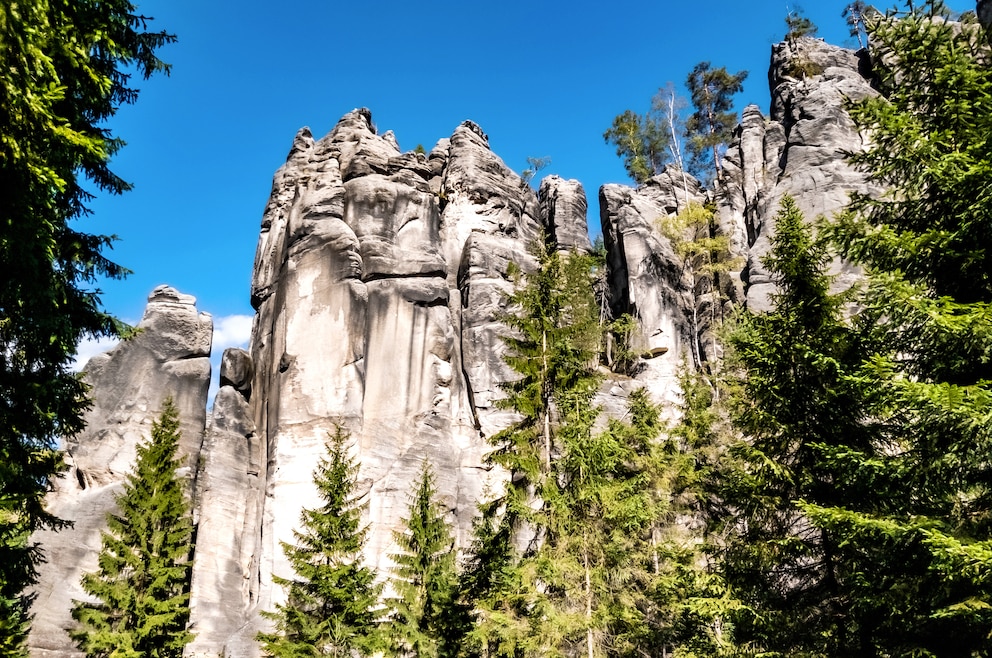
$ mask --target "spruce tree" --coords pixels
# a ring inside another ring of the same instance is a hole
[[[659,499],[652,535],[654,581],[650,593],[654,614],[651,620],[653,646],[666,648],[664,655],[676,655],[682,658],[729,656],[739,655],[732,621],[744,608],[718,570],[716,561],[722,538],[702,526],[720,500],[714,494],[715,472],[727,466],[727,448],[734,434],[729,425],[724,395],[718,398],[713,392],[720,379],[704,375],[683,364],[678,377],[682,400],[678,408],[678,419],[667,427],[665,440],[660,445],[661,457],[654,487]]]
[[[94,189],[119,195],[131,187],[109,169],[110,158],[125,144],[107,125],[120,106],[137,101],[132,75],[148,76],[169,69],[157,56],[158,48],[175,40],[171,34],[148,31],[149,21],[129,2],[31,0],[0,3],[0,257],[4,281],[0,289],[0,651],[5,655],[25,654],[29,599],[24,592],[36,579],[36,567],[43,559],[40,548],[28,540],[36,529],[65,527],[42,504],[50,480],[64,468],[58,440],[81,431],[88,403],[85,386],[70,366],[80,340],[87,335],[119,336],[126,328],[102,309],[94,280],[120,278],[128,272],[105,257],[112,238],[80,231],[72,222],[85,214]]]
[[[501,495],[482,505],[471,555],[462,581],[463,601],[474,612],[477,621],[468,639],[473,650],[487,656],[556,644],[554,640],[540,636],[529,624],[546,610],[548,599],[538,586],[534,556],[547,540],[549,501],[556,498],[554,465],[561,452],[560,434],[573,422],[591,427],[590,402],[597,378],[592,368],[600,340],[597,307],[591,291],[589,259],[577,254],[563,255],[541,241],[533,246],[540,267],[526,276],[516,273],[518,284],[508,303],[518,312],[503,319],[514,333],[504,339],[511,350],[505,360],[521,377],[505,385],[506,397],[498,401],[501,407],[519,412],[519,420],[490,439],[496,448],[487,459],[512,474]],[[568,415],[578,410],[580,418]]]
[[[275,623],[275,632],[258,634],[263,649],[268,655],[282,657],[371,655],[382,648],[381,630],[377,622],[380,587],[375,581],[375,573],[361,563],[367,528],[361,526],[361,510],[352,496],[358,467],[347,454],[348,433],[338,426],[327,445],[328,454],[317,466],[313,479],[324,505],[314,509],[304,509],[301,515],[301,529],[294,532],[295,544],[283,543],[283,549],[295,573],[290,579],[273,575],[273,581],[287,589],[287,601],[272,612],[262,613]]]
[[[884,193],[878,196],[854,195],[849,211],[830,227],[830,234],[845,256],[867,269],[869,283],[860,314],[866,335],[877,344],[875,355],[864,367],[876,442],[884,448],[872,467],[877,511],[870,513],[808,505],[805,511],[818,526],[846,536],[846,541],[871,556],[871,578],[852,595],[853,605],[878,609],[871,635],[880,652],[942,655],[984,655],[992,650],[992,541],[992,425],[987,421],[992,413],[992,252],[987,246],[992,230],[992,151],[989,140],[992,128],[992,51],[973,15],[952,24],[942,2],[925,2],[903,13],[867,18],[879,95],[853,104],[849,110],[856,124],[872,138],[867,149],[852,160]]]
[[[690,156],[689,170],[706,181],[714,176],[719,180],[722,176],[721,152],[730,139],[737,122],[737,115],[732,108],[732,97],[741,91],[748,72],[743,70],[731,75],[724,67],[712,68],[710,62],[706,61],[697,64],[687,77],[686,86],[689,90],[693,112],[686,122],[687,150]]]
[[[479,655],[590,656],[622,655],[648,650],[648,625],[654,613],[648,593],[654,577],[650,533],[658,499],[652,486],[656,465],[657,410],[640,395],[632,396],[632,414],[642,421],[637,425],[612,421],[604,431],[594,430],[599,411],[591,402],[597,381],[593,368],[599,330],[586,260],[540,249],[540,268],[526,278],[511,299],[519,314],[506,320],[518,333],[506,340],[512,349],[507,361],[521,377],[507,385],[504,406],[519,413],[519,421],[494,437],[492,460],[511,473],[501,496],[483,506],[471,555],[463,580],[464,603],[474,611],[475,623],[467,639],[466,653]]]
[[[745,437],[733,444],[718,469],[720,485],[710,503],[718,535],[725,537],[722,555],[722,573],[744,606],[735,616],[736,641],[781,655],[864,655],[861,631],[873,611],[851,607],[851,580],[872,575],[858,572],[857,556],[841,548],[852,538],[813,525],[803,504],[871,513],[880,502],[878,495],[889,487],[870,467],[882,452],[864,415],[865,389],[858,373],[865,351],[856,331],[844,320],[842,311],[851,294],[832,294],[826,270],[829,259],[823,243],[812,239],[801,212],[790,197],[783,198],[770,253],[763,261],[778,285],[773,311],[762,314],[743,313],[729,338],[733,364],[741,377],[733,404],[734,426]]]
[[[152,425],[151,441],[138,447],[136,464],[117,499],[118,513],[108,515],[108,531],[103,534],[98,571],[83,576],[83,589],[96,601],[76,602],[72,613],[80,625],[70,634],[87,656],[106,658],[179,658],[193,635],[187,631],[193,529],[190,508],[185,495],[186,486],[177,474],[181,462],[176,456],[180,435],[178,412],[171,399],[165,401],[160,417]]]
[[[455,630],[452,626],[455,619],[453,608],[456,582],[454,543],[449,525],[445,519],[445,511],[438,501],[434,473],[429,463],[425,459],[404,526],[405,530],[394,532],[394,538],[402,551],[391,556],[394,562],[392,584],[397,596],[387,602],[392,610],[390,618],[390,645],[395,654],[429,658],[452,655]]]

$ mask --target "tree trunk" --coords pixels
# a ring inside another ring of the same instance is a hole
[[[545,472],[548,475],[551,471],[551,436],[550,417],[551,397],[550,393],[547,389],[548,361],[547,329],[542,332],[542,363],[544,380],[542,383],[544,401],[543,402],[545,407],[543,417],[544,460]]]
[[[591,579],[589,563],[587,542],[585,536],[583,538],[583,551],[586,603],[586,611],[585,609],[587,629],[586,632],[587,658],[594,658],[594,647],[592,623],[592,600]]]

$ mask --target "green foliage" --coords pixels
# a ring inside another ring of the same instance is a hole
[[[813,62],[800,54],[792,58],[784,72],[788,75],[797,78],[807,78],[822,74],[823,70],[822,66]]]
[[[624,166],[630,176],[639,184],[660,173],[670,161],[684,171],[685,167],[682,154],[682,145],[685,129],[682,117],[686,102],[675,91],[674,85],[670,82],[652,97],[650,110],[642,116],[629,110],[615,118],[611,127],[603,136],[606,141],[615,145],[619,156],[624,157]]]
[[[184,492],[185,484],[176,474],[181,462],[176,457],[180,436],[178,413],[170,398],[164,404],[161,414],[152,427],[151,441],[138,447],[134,472],[129,475],[117,500],[119,513],[108,515],[108,531],[103,533],[98,572],[83,576],[82,587],[96,601],[75,603],[72,613],[80,626],[70,633],[85,655],[105,658],[179,658],[193,635],[185,630],[190,615],[189,596],[193,531],[190,507]]]
[[[643,115],[627,110],[615,117],[611,126],[603,135],[605,142],[615,146],[617,156],[622,157],[626,171],[636,183],[641,184],[661,171],[669,156],[668,150],[671,139],[667,128],[655,109]]]
[[[474,625],[466,638],[465,651],[471,655],[501,656],[522,655],[562,656],[590,652],[594,655],[624,655],[646,645],[653,605],[648,595],[652,576],[649,532],[659,499],[652,485],[658,428],[657,413],[642,394],[632,395],[630,423],[611,422],[604,432],[593,431],[599,410],[591,405],[597,379],[592,371],[599,330],[589,284],[590,271],[585,257],[538,251],[539,269],[525,278],[511,299],[519,314],[506,319],[516,335],[506,340],[512,351],[506,360],[521,378],[507,385],[507,398],[500,404],[519,413],[521,420],[493,438],[496,449],[489,458],[511,472],[501,496],[482,506],[472,551],[462,581],[463,604],[474,611]]]
[[[841,15],[845,20],[850,30],[850,36],[857,38],[860,47],[863,48],[867,45],[866,22],[866,17],[875,10],[863,0],[855,0],[846,5]]]
[[[695,307],[693,314],[693,333],[694,337],[693,352],[695,368],[702,368],[707,356],[704,352],[700,337],[705,331],[713,332],[723,320],[720,277],[740,265],[740,261],[731,257],[729,237],[720,233],[716,224],[713,208],[693,202],[674,216],[661,217],[656,223],[658,229],[671,243],[676,254],[681,260],[683,271],[691,273],[693,280],[693,291],[697,298],[708,297],[709,313],[700,318]]]
[[[313,479],[324,504],[319,508],[302,510],[301,517],[302,530],[294,532],[296,544],[283,543],[283,549],[296,575],[290,579],[273,575],[273,582],[287,589],[287,603],[278,605],[276,611],[262,614],[275,622],[276,632],[259,634],[258,639],[267,655],[285,657],[370,655],[384,647],[376,611],[381,587],[375,583],[375,573],[360,562],[367,529],[361,526],[361,511],[352,498],[358,467],[347,455],[348,433],[338,426],[327,447],[328,454],[317,466]]]
[[[729,142],[737,122],[737,115],[732,109],[732,97],[741,91],[748,72],[743,70],[731,75],[725,67],[711,68],[710,62],[703,61],[697,64],[687,78],[686,85],[690,92],[692,106],[694,111],[686,121],[687,150],[690,155],[689,168],[696,176],[706,180],[715,175],[717,179],[722,177],[722,169],[720,157],[721,149]]]
[[[872,468],[893,482],[883,513],[873,516],[850,510],[822,510],[811,500],[806,511],[817,524],[888,552],[878,579],[895,587],[872,597],[882,609],[901,611],[880,615],[875,641],[897,653],[983,655],[992,650],[988,630],[992,625],[992,586],[978,575],[989,570],[988,540],[992,522],[992,483],[987,468],[992,459],[992,434],[987,420],[992,409],[992,317],[992,255],[986,245],[992,228],[990,130],[992,126],[992,53],[973,15],[956,25],[946,22],[949,13],[941,2],[927,2],[900,15],[870,17],[867,25],[874,53],[874,68],[883,96],[851,104],[851,117],[872,139],[867,150],[851,157],[872,183],[889,191],[875,198],[855,194],[847,213],[826,229],[845,256],[869,270],[870,278],[859,315],[876,354],[862,366],[877,442],[886,448]],[[870,597],[859,592],[859,604]]]
[[[802,42],[804,38],[811,38],[816,36],[818,28],[809,18],[804,15],[802,8],[796,6],[789,11],[785,19],[787,30],[785,37],[792,50],[792,56],[785,70],[785,74],[798,78],[805,78],[815,76],[823,73],[823,67],[809,59],[806,43]]]
[[[551,158],[547,156],[543,157],[535,157],[529,156],[526,158],[527,164],[527,168],[525,168],[521,174],[521,177],[524,182],[529,184],[534,178],[537,173],[548,166],[551,162]]]
[[[607,348],[605,352],[606,362],[613,372],[629,375],[635,374],[639,363],[640,354],[633,348],[635,335],[639,328],[639,323],[632,315],[625,313],[608,324],[607,331]]]
[[[398,597],[387,602],[392,610],[389,628],[391,648],[399,655],[410,655],[425,658],[453,655],[459,629],[452,626],[457,617],[453,608],[456,591],[455,550],[450,528],[445,519],[446,510],[438,503],[434,472],[425,460],[402,532],[394,532],[394,538],[402,551],[391,556],[395,564],[392,583]]]
[[[737,264],[729,260],[729,238],[718,233],[713,209],[697,203],[690,203],[688,207],[675,215],[658,219],[657,225],[661,233],[670,240],[677,256],[682,260],[683,267],[698,276],[713,276],[727,271]]]
[[[644,634],[637,646],[642,655],[695,656],[730,656],[734,648],[728,622],[731,613],[739,604],[733,600],[719,575],[712,570],[705,548],[705,537],[690,528],[702,516],[706,495],[705,489],[710,470],[719,458],[721,423],[713,405],[712,387],[701,377],[683,366],[679,379],[683,394],[680,420],[667,427],[667,437],[664,441],[651,440],[641,448],[651,457],[643,463],[653,507],[647,547],[650,558],[644,592],[649,605],[644,606]],[[656,437],[662,428],[656,412],[652,413],[643,390],[632,392],[629,402],[630,418],[627,431],[633,436]]]
[[[169,34],[146,32],[147,20],[136,15],[134,5],[122,0],[108,2],[32,0],[0,3],[0,208],[0,268],[6,277],[0,291],[0,534],[0,630],[0,646],[14,647],[26,628],[26,602],[21,593],[34,579],[41,552],[27,540],[33,530],[43,527],[59,527],[61,523],[41,507],[48,479],[64,467],[55,446],[59,437],[73,435],[82,429],[82,415],[88,405],[85,386],[71,370],[72,357],[82,336],[120,334],[123,326],[100,309],[98,294],[90,288],[97,277],[119,278],[127,272],[103,256],[112,239],[73,230],[69,222],[85,213],[90,193],[83,187],[87,180],[99,189],[119,194],[130,187],[109,170],[109,159],[124,143],[111,135],[105,123],[121,105],[136,101],[137,91],[128,85],[132,71],[145,76],[168,69],[155,55],[156,49],[174,39]]]
[[[892,485],[873,465],[879,454],[863,410],[865,391],[858,372],[863,348],[856,332],[844,322],[842,311],[849,296],[831,294],[826,269],[828,258],[823,243],[813,240],[793,199],[783,198],[770,253],[764,262],[779,287],[773,312],[742,315],[729,340],[741,380],[734,402],[734,426],[747,438],[735,442],[721,471],[714,513],[718,534],[727,537],[722,556],[723,575],[745,605],[735,617],[737,640],[779,655],[861,655],[870,650],[865,638],[877,630],[869,625],[878,609],[860,609],[850,605],[853,581],[875,575],[857,557],[849,538],[814,526],[798,501],[806,501],[824,508],[875,512]]]
[[[818,31],[818,27],[805,15],[803,9],[798,6],[793,6],[788,12],[785,21],[787,27],[786,40],[794,43],[799,39],[805,37],[815,37]]]

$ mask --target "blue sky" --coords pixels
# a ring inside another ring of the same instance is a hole
[[[525,168],[527,156],[552,158],[542,175],[553,173],[582,181],[590,200],[591,234],[599,233],[597,189],[606,182],[628,182],[621,163],[601,136],[615,115],[628,108],[643,113],[656,90],[672,80],[680,87],[697,61],[751,71],[737,105],[768,105],[767,72],[771,45],[785,34],[784,17],[796,4],[778,0],[676,2],[672,0],[547,2],[539,0],[464,3],[445,0],[430,2],[307,0],[135,0],[141,13],[156,18],[150,27],[176,33],[179,42],[161,49],[160,56],[173,65],[171,76],[136,82],[141,91],[137,104],[122,108],[109,127],[129,144],[114,158],[113,169],[135,187],[121,197],[99,197],[91,205],[94,214],[78,223],[80,230],[119,236],[111,258],[135,272],[127,280],[100,282],[105,308],[130,322],[139,320],[149,291],[164,282],[198,298],[198,308],[211,313],[220,329],[214,347],[244,343],[250,322],[249,285],[259,225],[274,171],[282,164],[298,128],[306,125],[320,138],[346,111],[369,106],[380,132],[393,129],[403,150],[422,144],[428,149],[469,118],[486,130],[493,150],[517,172]],[[803,7],[828,42],[854,46],[840,13],[848,0],[808,0]],[[955,10],[972,9],[974,3],[958,0],[949,4]]]

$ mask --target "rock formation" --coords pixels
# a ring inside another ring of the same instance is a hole
[[[393,546],[392,535],[407,507],[411,484],[426,458],[438,472],[437,486],[461,545],[465,545],[478,498],[503,475],[483,465],[489,437],[513,418],[494,404],[512,373],[504,363],[503,324],[512,262],[526,271],[536,266],[527,246],[544,232],[563,250],[589,251],[586,196],[580,183],[549,176],[536,192],[491,151],[483,129],[468,120],[426,154],[401,151],[392,133],[378,134],[367,109],[346,114],[328,135],[316,141],[306,128],[297,134],[285,164],[276,172],[261,226],[250,295],[255,315],[250,351],[228,350],[222,359],[221,386],[208,421],[204,410],[209,372],[210,321],[195,311],[193,300],[165,287],[153,292],[139,335],[91,362],[85,371],[96,401],[87,432],[67,443],[72,469],[57,483],[50,502],[54,513],[76,522],[74,531],[40,536],[50,560],[41,573],[31,645],[34,653],[74,654],[68,635],[70,600],[82,597],[79,575],[94,568],[103,520],[163,397],[171,392],[180,408],[198,528],[191,601],[192,656],[255,656],[262,612],[284,600],[272,577],[292,575],[279,543],[292,541],[301,508],[319,503],[311,475],[336,425],[351,432],[353,454],[360,461],[359,492],[371,528],[365,559],[384,572]],[[612,413],[623,413],[623,400],[632,388],[645,385],[656,400],[672,404],[680,398],[675,376],[682,362],[704,362],[719,355],[707,319],[732,302],[765,309],[772,285],[761,265],[781,195],[792,193],[809,216],[836,211],[864,181],[842,161],[842,151],[860,148],[861,140],[842,108],[842,100],[873,93],[859,71],[859,55],[812,40],[775,46],[770,77],[774,102],[769,120],[749,106],[728,153],[725,177],[714,200],[694,179],[671,167],[638,189],[606,184],[599,192],[600,214],[608,261],[603,294],[612,318],[629,312],[639,323],[629,343],[643,357],[634,376],[607,380],[597,401]],[[716,201],[720,227],[743,268],[715,290],[702,286],[658,229],[658,220],[705,201]],[[813,64],[814,76],[791,78],[797,56]]]
[[[747,288],[746,306],[757,311],[770,309],[769,295],[775,288],[760,260],[769,252],[769,239],[774,233],[774,218],[783,195],[792,195],[808,220],[833,214],[845,206],[852,191],[871,193],[862,174],[848,165],[844,154],[864,148],[863,139],[845,110],[845,102],[875,94],[867,77],[867,51],[850,51],[813,38],[805,37],[773,45],[769,81],[772,100],[770,118],[763,117],[757,106],[747,106],[725,159],[725,182],[718,197],[720,226],[731,238],[732,247],[744,265],[741,277]],[[841,262],[834,263],[839,286],[848,286],[857,273]],[[797,73],[804,66],[815,75]]]
[[[74,527],[56,532],[42,531],[33,538],[43,546],[48,560],[39,571],[30,644],[34,656],[77,654],[66,630],[74,624],[70,612],[73,600],[87,600],[79,582],[83,573],[95,571],[107,514],[116,510],[115,497],[134,463],[137,444],[150,439],[150,429],[165,399],[172,396],[180,415],[182,436],[179,453],[186,459],[191,480],[201,448],[210,375],[209,355],[212,337],[212,321],[210,315],[197,312],[194,298],[162,285],[152,292],[136,334],[105,354],[92,358],[84,369],[85,381],[92,387],[94,404],[86,416],[86,431],[65,441],[67,472],[55,481],[47,501],[49,509],[58,517],[72,522]]]

